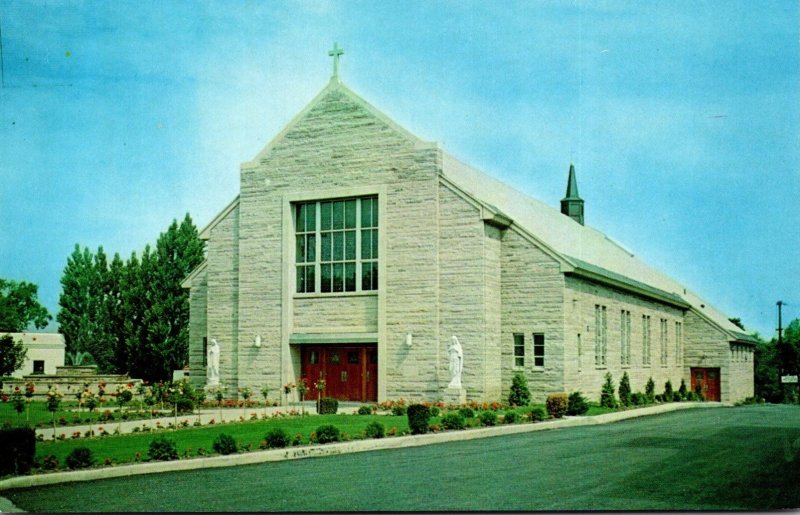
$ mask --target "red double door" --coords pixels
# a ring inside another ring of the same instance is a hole
[[[302,377],[307,379],[309,390],[305,397],[310,400],[317,398],[317,391],[314,386],[319,378],[323,378],[326,384],[322,393],[322,397],[332,397],[340,400],[364,402],[377,401],[377,347],[373,345],[320,345],[318,346],[304,346],[301,351],[301,369]]]
[[[697,385],[701,386],[705,399],[709,401],[721,401],[720,388],[720,368],[691,368],[691,385],[692,391],[696,391]]]

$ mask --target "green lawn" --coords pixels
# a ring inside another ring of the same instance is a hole
[[[55,413],[56,422],[63,417],[69,425],[82,424],[92,420],[96,423],[104,411],[108,410],[112,411],[113,416],[118,416],[116,412],[117,406],[113,404],[105,404],[96,408],[92,414],[86,409],[79,409],[76,401],[62,402],[61,408]],[[52,413],[47,409],[45,401],[35,401],[26,406],[30,427],[52,427]],[[26,425],[26,410],[19,414],[14,410],[14,405],[10,402],[0,402],[0,424],[15,427],[22,427]],[[131,418],[146,418],[150,417],[151,410],[160,408],[157,406],[149,407],[145,405],[145,410],[137,415],[139,404],[135,403],[125,408]],[[165,410],[169,410],[170,406],[165,404]],[[56,428],[63,426],[57,423]]]
[[[800,507],[800,407],[766,405],[679,411],[612,424],[536,432],[435,445],[234,467],[125,477],[99,481],[71,483],[1,492],[20,508],[29,511],[332,511],[615,510],[669,510],[760,511]]]

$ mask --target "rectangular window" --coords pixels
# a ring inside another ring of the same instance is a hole
[[[630,311],[622,310],[621,313],[620,325],[621,355],[621,365],[626,366],[630,366],[630,349],[631,329],[630,324],[631,316]]]
[[[514,336],[514,367],[524,367],[525,357],[524,335],[516,333]]]
[[[33,360],[33,374],[44,374],[45,370],[45,361],[43,360]]]
[[[650,360],[649,349],[649,321],[647,316],[643,314],[642,319],[642,365],[649,365]]]
[[[665,319],[660,319],[660,366],[666,366],[668,361],[668,321]]]
[[[319,292],[324,293],[367,291],[378,290],[378,197],[366,197],[301,203],[295,204],[296,272],[296,292],[301,293]]]
[[[544,367],[545,345],[545,341],[544,334],[538,333],[533,333],[533,349],[534,367]]]
[[[683,364],[683,343],[682,326],[681,322],[675,322],[675,332],[674,336],[675,342],[675,360],[676,364]]]
[[[607,348],[607,306],[597,305],[595,307],[595,366],[606,366]]]

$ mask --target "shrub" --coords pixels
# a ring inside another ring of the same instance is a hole
[[[624,372],[618,388],[619,401],[623,406],[627,407],[631,405],[631,389],[630,380],[627,372]]]
[[[189,413],[193,412],[194,408],[194,400],[184,397],[180,397],[182,398],[177,399],[176,405],[179,413]]]
[[[655,385],[651,376],[646,384],[645,391],[645,398],[648,403],[651,403],[655,401]]]
[[[406,415],[407,409],[405,405],[397,403],[392,406],[391,410],[394,416],[401,416]]]
[[[214,451],[220,454],[225,455],[233,454],[238,452],[237,444],[235,439],[231,436],[224,433],[220,433],[216,438],[213,443],[212,447]]]
[[[615,396],[615,389],[612,377],[610,372],[607,372],[605,376],[605,381],[602,387],[600,401],[600,405],[604,407],[611,408],[615,408],[617,404]]]
[[[676,391],[677,392],[673,392],[673,396],[672,401],[675,402],[680,402],[684,399],[683,398],[680,393]]]
[[[589,406],[587,402],[579,391],[576,391],[569,395],[568,401],[567,414],[570,415],[583,415],[588,412]]]
[[[696,400],[700,400],[700,401],[704,400],[703,392],[702,390],[702,386],[699,382],[695,387],[694,391]]]
[[[385,434],[385,429],[382,423],[377,421],[373,421],[368,424],[365,429],[365,434],[367,438],[384,438]]]
[[[28,474],[33,466],[35,453],[36,439],[35,431],[30,428],[3,428],[0,432],[0,476],[11,474]]]
[[[521,372],[517,372],[513,377],[508,400],[511,406],[525,406],[529,404],[531,395],[528,387],[526,378]]]
[[[513,411],[507,411],[504,415],[503,422],[506,424],[513,424],[518,422],[519,418],[519,416],[517,412]]]
[[[362,405],[358,407],[357,413],[360,415],[371,415],[373,412],[372,407],[369,405]]]
[[[282,448],[287,446],[291,441],[290,435],[282,428],[274,427],[265,435],[264,442],[266,448]]]
[[[84,447],[78,447],[73,449],[66,458],[66,465],[71,469],[76,469],[87,468],[92,466],[94,460],[93,458],[91,449]]]
[[[43,458],[42,463],[42,468],[45,470],[54,470],[59,468],[59,462],[56,456],[52,454],[49,454]]]
[[[681,383],[678,392],[680,395],[682,399],[686,399],[688,393],[685,381],[684,379],[681,379]]]
[[[473,409],[469,407],[463,407],[458,410],[459,414],[466,419],[469,418],[473,418],[475,417],[475,413]]]
[[[172,440],[163,436],[156,438],[149,443],[148,456],[153,460],[158,460],[165,461],[178,459],[178,455],[176,443]]]
[[[431,418],[432,417],[438,417],[440,414],[440,408],[437,406],[429,406],[429,410]]]
[[[447,430],[462,430],[466,428],[466,423],[464,417],[458,412],[450,412],[445,414],[442,418],[440,423],[442,427]]]
[[[324,397],[319,400],[319,414],[336,414],[338,410],[338,400],[334,398],[328,397]]]
[[[496,425],[497,419],[497,415],[495,411],[488,410],[480,413],[479,418],[482,426],[492,426]]]
[[[645,404],[645,399],[644,395],[640,392],[635,392],[631,394],[631,398],[630,400],[632,405],[637,406]]]
[[[553,394],[547,397],[546,402],[546,409],[551,416],[555,418],[561,418],[566,414],[568,407],[568,396],[564,393],[559,393],[557,394]]]
[[[545,410],[540,407],[535,407],[529,412],[528,416],[531,422],[537,422],[545,420],[546,416]]]
[[[422,404],[412,404],[407,408],[407,412],[409,427],[411,431],[411,434],[424,434],[428,432],[429,426],[430,411],[428,407]]]
[[[321,444],[325,444],[333,442],[337,442],[341,440],[341,436],[340,431],[336,426],[329,424],[319,426],[315,432],[316,434],[316,441]]]
[[[666,403],[672,401],[673,397],[673,388],[670,380],[667,380],[665,383],[663,396],[662,397]]]

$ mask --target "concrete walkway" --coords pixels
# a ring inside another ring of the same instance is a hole
[[[251,414],[255,413],[260,420],[265,414],[265,406],[255,406],[246,408],[224,408],[220,410],[215,408],[204,408],[196,411],[192,414],[180,414],[176,417],[172,416],[164,416],[156,418],[125,421],[97,421],[92,425],[87,424],[63,426],[56,426],[55,433],[56,437],[64,433],[66,439],[70,439],[73,433],[80,431],[82,435],[91,429],[96,435],[100,433],[100,427],[112,435],[118,428],[123,433],[132,433],[137,426],[140,430],[143,426],[148,426],[151,430],[157,427],[166,428],[171,424],[186,422],[190,428],[198,419],[204,427],[213,419],[215,423],[237,421],[242,417],[246,420],[250,420]],[[266,416],[271,417],[277,413],[285,414],[296,411],[300,413],[301,409],[300,403],[294,403],[289,406],[266,407]],[[351,414],[356,412],[361,403],[340,402],[337,413],[342,414]],[[53,439],[53,427],[44,427],[35,429],[37,436],[41,435],[46,440]],[[316,415],[316,404],[312,401],[307,401],[302,404],[306,414]]]
[[[468,440],[537,431],[611,423],[623,420],[687,409],[717,408],[731,405],[714,402],[686,402],[652,406],[594,416],[567,417],[536,423],[517,424],[388,438],[360,440],[322,445],[313,445],[258,451],[232,455],[187,459],[172,461],[138,463],[100,468],[12,477],[0,481],[0,491],[13,488],[22,488],[76,481],[88,481],[133,475],[231,466],[369,451],[373,450],[412,447],[447,442]]]

